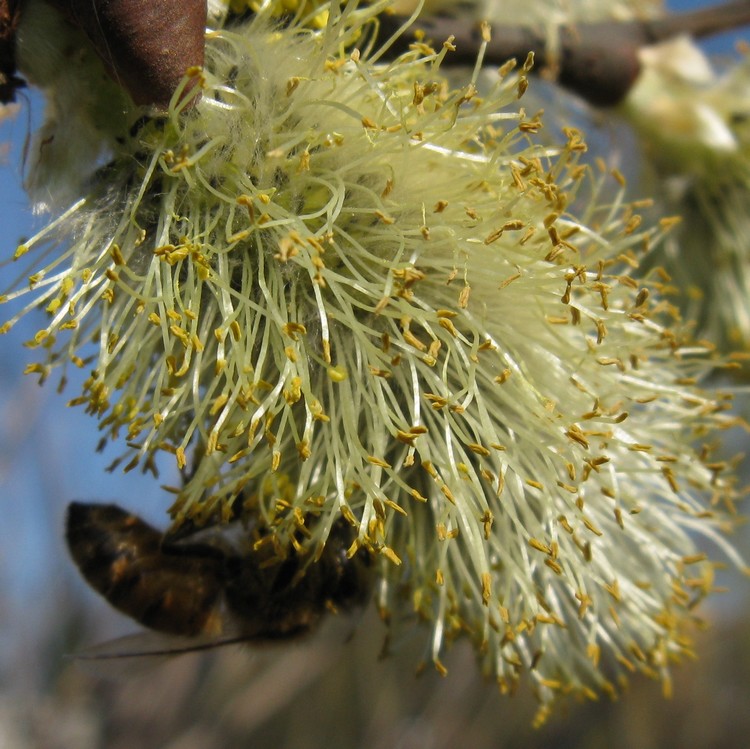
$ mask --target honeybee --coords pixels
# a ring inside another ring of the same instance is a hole
[[[353,539],[351,528],[342,521],[334,525],[319,559],[293,553],[279,560],[269,544],[248,543],[246,550],[234,548],[221,533],[199,532],[175,541],[134,515],[113,504],[99,505],[74,502],[67,508],[66,537],[69,551],[85,580],[113,606],[147,628],[164,634],[197,639],[202,643],[257,642],[290,639],[312,631],[328,611],[348,611],[367,602],[371,586],[371,554],[362,548],[349,559],[346,553]],[[175,651],[205,649],[206,643],[179,648]]]

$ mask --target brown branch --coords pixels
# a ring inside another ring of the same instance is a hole
[[[696,38],[703,38],[739,28],[746,25],[750,24],[750,0],[736,0],[727,3],[686,13],[668,16],[664,18],[647,21],[642,24],[647,30],[651,42],[658,42],[682,34],[688,34]]]
[[[20,17],[20,0],[0,0],[0,104],[5,104],[15,101],[15,93],[17,89],[23,87],[24,83],[16,74],[15,46],[15,36]]]
[[[551,71],[559,84],[573,91],[593,105],[604,107],[616,105],[626,96],[641,71],[638,53],[641,48],[685,33],[701,38],[750,24],[750,0],[737,0],[718,6],[670,16],[662,19],[640,21],[584,23],[560,27],[560,45],[556,59],[550,55],[545,35],[529,26],[493,25],[491,38],[484,53],[484,64],[499,65],[512,58],[522,63],[531,50],[535,56],[535,69]],[[413,42],[413,34],[421,30],[427,39],[440,43],[452,37],[456,50],[447,57],[444,64],[455,65],[474,65],[482,40],[480,30],[474,21],[439,16],[419,18],[408,32],[395,39],[387,54],[391,58],[407,50]],[[386,41],[405,23],[406,18],[385,15],[380,18],[379,40]]]
[[[523,61],[530,50],[535,53],[536,69],[550,71],[559,84],[572,90],[596,106],[611,106],[620,102],[631,88],[640,70],[638,51],[643,47],[683,33],[704,37],[750,24],[750,0],[730,0],[726,4],[654,20],[619,22],[584,23],[560,27],[560,43],[557,57],[551,57],[544,35],[529,26],[495,25],[485,52],[484,63],[499,65],[512,58]],[[112,76],[126,88],[137,103],[150,103],[164,108],[188,65],[201,65],[203,57],[203,34],[206,12],[206,0],[48,0],[89,36]],[[473,21],[444,17],[424,17],[394,40],[387,54],[391,57],[408,49],[417,30],[423,30],[427,38],[439,43],[453,36],[456,49],[445,59],[448,65],[474,64],[482,41],[479,30]],[[0,0],[0,102],[13,101],[15,89],[24,84],[15,74],[15,31],[22,0]],[[380,17],[379,41],[389,39],[407,21],[403,17],[384,15]]]
[[[174,91],[189,67],[202,65],[204,58],[204,40],[207,12],[206,0],[47,0],[86,34],[113,79],[119,82],[137,104],[153,104],[161,108],[166,108]]]

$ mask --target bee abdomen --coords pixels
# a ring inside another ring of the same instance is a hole
[[[71,554],[86,581],[113,606],[145,626],[164,633],[188,636],[209,633],[216,627],[219,620],[216,610],[221,592],[220,568],[216,560],[209,557],[187,557],[165,554],[161,549],[161,534],[143,521],[115,505],[91,505],[72,502],[68,510],[66,537]]]

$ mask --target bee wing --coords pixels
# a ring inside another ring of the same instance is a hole
[[[155,631],[145,630],[100,643],[69,655],[78,665],[94,675],[109,678],[132,678],[149,672],[169,662],[178,656],[227,646],[243,642],[247,639],[241,636],[227,637],[218,639],[214,636],[182,637],[160,633]]]

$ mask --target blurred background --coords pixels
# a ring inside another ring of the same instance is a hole
[[[372,609],[354,621],[331,622],[315,637],[289,646],[258,649],[236,647],[177,658],[139,674],[89,673],[65,656],[88,645],[133,631],[136,625],[115,613],[80,581],[61,539],[64,511],[70,500],[118,502],[161,527],[168,500],[150,476],[105,471],[115,454],[95,452],[99,438],[94,420],[64,405],[80,389],[73,372],[65,395],[56,393],[54,377],[44,388],[21,372],[34,355],[21,345],[35,332],[37,318],[31,314],[0,340],[0,718],[0,749],[87,749],[133,747],[175,749],[323,747],[366,747],[370,749],[435,749],[455,747],[574,747],[745,748],[750,742],[750,586],[737,570],[729,570],[722,581],[731,591],[711,599],[701,613],[711,625],[695,643],[700,659],[675,671],[673,699],[663,700],[659,684],[634,679],[629,692],[617,701],[567,705],[538,730],[531,727],[537,706],[526,692],[509,698],[482,681],[468,648],[456,646],[447,661],[449,676],[443,679],[430,668],[417,678],[417,656],[404,641],[388,659],[379,659],[385,632]],[[2,258],[10,257],[18,243],[45,221],[32,215],[22,189],[24,143],[43,118],[44,101],[32,91],[21,100],[17,113],[0,121],[0,204],[2,212]],[[612,123],[602,124],[594,115],[584,125],[595,151],[611,158]],[[713,55],[730,56],[738,39],[750,39],[750,32],[714,38],[707,47]],[[588,119],[581,106],[547,89],[547,107]],[[627,163],[629,175],[639,171],[628,152],[628,132],[615,125],[624,147],[614,158]],[[158,483],[174,485],[178,480],[174,466],[164,461]],[[8,286],[16,269],[7,261],[0,266],[0,290]],[[750,536],[741,530],[736,541],[750,559]],[[728,453],[747,452],[746,437],[737,436]],[[700,2],[679,2],[673,8],[697,7]],[[631,198],[639,197],[637,184],[631,183]],[[741,387],[736,396],[741,403],[748,397]]]

